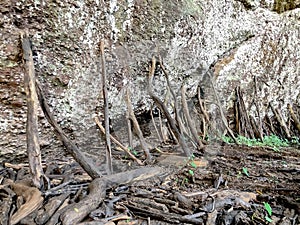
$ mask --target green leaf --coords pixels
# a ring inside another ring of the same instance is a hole
[[[194,167],[192,168],[197,168],[197,166],[194,161],[191,161],[190,164],[190,166]]]
[[[194,176],[194,171],[192,170],[190,170],[188,171],[190,175]]]
[[[270,205],[269,204],[269,203],[264,202],[264,206],[270,217],[271,215],[272,217],[272,209]]]
[[[266,221],[271,223],[272,221],[272,219],[267,216],[265,216],[265,219]]]
[[[249,175],[248,171],[246,167],[242,167],[244,168],[242,169],[244,174],[249,177]]]

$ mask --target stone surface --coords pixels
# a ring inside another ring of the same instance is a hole
[[[268,102],[273,101],[274,106],[285,109],[287,103],[293,103],[299,106],[300,30],[300,16],[299,1],[219,0],[206,1],[194,0],[167,1],[157,0],[116,0],[104,1],[72,0],[62,1],[24,0],[18,1],[2,0],[0,8],[0,110],[1,114],[0,125],[0,154],[23,154],[26,148],[25,135],[26,107],[23,85],[23,75],[19,34],[21,30],[27,29],[31,35],[37,76],[43,85],[49,103],[60,125],[71,132],[78,145],[87,150],[100,144],[98,132],[93,121],[94,116],[100,114],[102,102],[100,73],[101,69],[98,50],[99,41],[104,39],[106,47],[106,57],[111,108],[111,115],[116,125],[126,110],[123,98],[125,87],[129,85],[132,92],[132,99],[136,111],[143,111],[149,109],[151,103],[146,89],[149,63],[152,56],[162,55],[166,67],[169,72],[173,88],[177,91],[184,82],[188,87],[189,96],[195,96],[198,85],[202,86],[212,118],[215,118],[217,129],[219,123],[215,103],[215,98],[211,90],[209,79],[213,79],[225,111],[229,111],[232,106],[234,88],[240,85],[245,94],[246,105],[255,114],[252,103],[254,99],[258,103],[262,115],[267,112]],[[155,79],[155,92],[163,98],[167,90],[164,77],[159,71]],[[46,121],[41,114],[41,134],[45,143],[52,143],[53,135]],[[257,96],[255,96],[254,77],[257,82]]]

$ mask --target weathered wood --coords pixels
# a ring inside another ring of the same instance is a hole
[[[93,180],[89,187],[90,192],[88,196],[87,196],[82,200],[78,203],[73,204],[69,206],[67,210],[61,215],[61,220],[63,221],[63,225],[73,225],[78,223],[84,219],[89,213],[97,208],[104,199],[106,194],[106,189],[110,188],[116,185],[127,184],[137,181],[145,180],[155,176],[160,176],[165,174],[166,170],[160,167],[144,167],[139,169],[123,172],[117,174],[105,176],[104,177]]]
[[[178,129],[174,120],[171,116],[166,106],[154,93],[152,87],[152,82],[155,70],[156,60],[154,56],[152,59],[152,64],[149,72],[148,83],[148,92],[150,96],[154,102],[160,109],[163,112],[167,119],[169,124],[177,139],[182,149],[185,153],[187,157],[188,157],[192,156],[192,153],[188,147],[185,141],[183,136]]]
[[[25,201],[25,203],[19,208],[17,212],[12,215],[10,222],[11,225],[14,225],[27,216],[42,205],[44,198],[42,197],[42,193],[36,188],[27,186],[22,184],[11,184],[11,186],[13,190],[18,196],[22,196]]]
[[[30,43],[28,33],[21,33],[21,39],[23,54],[24,65],[25,69],[24,76],[24,86],[26,94],[27,104],[27,120],[26,127],[27,147],[27,151],[29,162],[30,170],[32,177],[33,184],[38,188],[41,188],[43,185],[43,181],[42,177],[44,176],[41,160],[41,155],[39,142],[38,127],[38,98],[36,93],[35,80],[35,72],[34,65]]]
[[[299,132],[300,132],[300,123],[297,117],[294,112],[293,108],[292,108],[291,104],[287,104],[287,107],[290,113],[296,127]]]
[[[186,88],[184,84],[181,89],[181,95],[182,105],[185,117],[186,117],[187,123],[190,129],[190,130],[195,142],[197,143],[199,150],[203,150],[204,148],[204,146],[201,140],[198,135],[197,130],[194,124],[196,123],[192,120],[192,119],[189,112],[187,104],[186,96]]]
[[[104,41],[101,41],[100,44],[100,49],[101,63],[102,71],[101,75],[102,81],[102,89],[104,104],[104,115],[105,129],[105,133],[106,153],[107,174],[112,174],[113,172],[112,162],[111,145],[110,136],[109,117],[109,106],[108,99],[107,82],[106,69],[105,65],[106,65],[105,61],[104,50]]]
[[[150,162],[152,157],[151,158],[150,150],[150,146],[146,141],[141,130],[135,115],[133,110],[131,101],[130,96],[130,92],[128,86],[126,90],[125,100],[128,112],[128,115],[130,119],[131,120],[135,131],[137,135],[140,142],[142,148],[146,156],[148,162]]]
[[[64,145],[67,152],[73,156],[73,157],[79,164],[87,173],[89,175],[94,179],[99,177],[102,175],[101,173],[93,163],[88,160],[85,156],[73,142],[69,139],[65,133],[60,127],[55,120],[50,110],[43,93],[41,88],[38,82],[36,82],[36,88],[41,107],[43,111],[46,118],[51,125],[54,129],[56,133],[61,140]]]

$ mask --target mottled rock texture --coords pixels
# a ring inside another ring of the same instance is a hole
[[[98,50],[99,40],[105,40],[107,68],[111,109],[111,116],[116,124],[125,113],[123,92],[128,84],[132,92],[132,99],[136,111],[143,111],[149,108],[151,103],[146,88],[149,63],[152,56],[162,55],[165,66],[169,72],[174,90],[178,91],[183,83],[187,85],[190,96],[195,96],[197,87],[201,86],[212,117],[216,119],[216,128],[219,124],[210,79],[213,79],[225,112],[230,111],[235,87],[240,86],[245,94],[246,106],[251,110],[253,100],[257,102],[263,115],[268,104],[272,100],[275,107],[280,107],[285,110],[287,103],[300,104],[299,92],[300,54],[300,1],[218,0],[207,1],[195,0],[112,0],[108,1],[70,0],[63,1],[49,0],[2,0],[0,7],[0,113],[0,154],[14,155],[23,154],[26,149],[25,134],[26,106],[23,84],[23,75],[19,34],[21,30],[27,29],[31,36],[37,77],[42,84],[51,107],[60,125],[71,131],[78,144],[85,149],[99,145],[99,136],[92,118],[100,112],[102,102],[101,93],[100,67]],[[50,127],[41,114],[41,134],[44,146],[50,145],[53,139]],[[155,90],[162,98],[166,92],[166,83],[163,75],[157,74],[155,84]],[[257,95],[256,97],[254,78],[256,79]],[[254,108],[252,115],[256,116]]]

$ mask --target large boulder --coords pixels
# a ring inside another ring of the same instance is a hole
[[[0,27],[1,31],[0,42],[0,105],[1,115],[0,128],[1,154],[12,155],[24,153],[26,149],[25,134],[26,106],[23,85],[23,75],[19,34],[21,30],[27,29],[31,36],[37,77],[42,84],[51,108],[61,126],[70,130],[74,136],[78,145],[87,148],[99,145],[99,139],[93,117],[100,114],[102,104],[101,85],[101,65],[99,57],[99,42],[104,39],[106,48],[106,65],[108,76],[110,112],[115,124],[125,114],[124,91],[129,84],[135,110],[141,112],[148,110],[152,103],[147,92],[147,78],[149,66],[152,57],[161,55],[165,66],[169,73],[172,87],[177,93],[182,84],[187,85],[189,97],[195,96],[199,85],[202,88],[209,112],[216,122],[215,127],[220,123],[216,111],[215,96],[210,86],[214,85],[225,112],[232,108],[235,88],[239,86],[244,92],[246,106],[251,112],[253,99],[259,105],[262,115],[267,112],[267,105],[271,101],[274,106],[285,108],[288,103],[299,105],[300,31],[300,18],[299,1],[217,0],[208,1],[192,0],[138,0],[119,1],[115,0],[105,1],[72,0],[60,1],[53,0],[43,1],[24,0],[20,1],[3,0],[0,7]],[[166,82],[162,73],[155,76],[155,92],[163,98],[166,92]],[[45,146],[51,144],[50,129],[41,112],[41,135]]]

